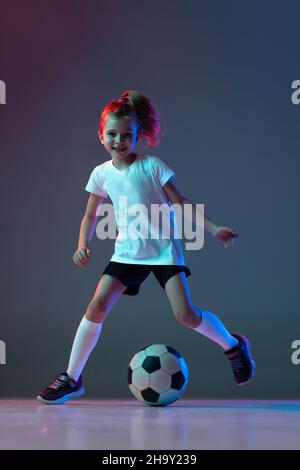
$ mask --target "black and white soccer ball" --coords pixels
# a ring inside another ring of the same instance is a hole
[[[186,362],[181,354],[172,347],[161,344],[152,344],[136,353],[131,360],[128,369],[128,384],[131,391],[135,397],[149,405],[156,406],[163,406],[171,404],[180,398],[183,394],[188,384],[188,368]]]

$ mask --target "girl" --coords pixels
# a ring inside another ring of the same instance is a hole
[[[237,334],[231,334],[216,315],[206,310],[197,308],[192,301],[187,281],[191,273],[185,265],[180,240],[172,235],[168,238],[130,237],[127,230],[129,215],[121,209],[120,196],[126,196],[128,205],[138,203],[149,209],[154,204],[191,204],[194,212],[198,210],[195,204],[180,193],[173,182],[174,172],[158,157],[134,152],[138,140],[147,144],[147,148],[151,147],[156,148],[159,142],[160,126],[159,115],[149,98],[135,91],[127,90],[122,95],[120,99],[111,101],[104,109],[101,115],[98,136],[111,158],[95,168],[92,172],[85,189],[90,193],[85,214],[81,224],[78,247],[74,254],[73,259],[76,265],[85,269],[90,261],[91,253],[89,247],[94,233],[97,219],[96,211],[109,195],[114,207],[118,231],[114,254],[102,274],[94,295],[79,325],[72,348],[67,371],[59,374],[53,382],[36,397],[46,404],[60,404],[71,398],[82,396],[84,392],[81,374],[89,356],[97,342],[105,319],[114,305],[122,294],[137,295],[141,284],[152,271],[166,293],[176,318],[180,323],[209,338],[221,346],[232,367],[235,382],[239,385],[248,383],[255,374],[255,363],[251,356],[249,340],[245,337]],[[230,228],[216,225],[208,217],[204,216],[204,228],[227,248],[238,236],[237,232]],[[175,228],[176,222],[171,218],[170,224]],[[151,223],[149,210],[147,222]]]

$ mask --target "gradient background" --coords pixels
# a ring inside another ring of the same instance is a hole
[[[240,241],[228,250],[207,234],[202,251],[185,251],[185,260],[192,272],[189,283],[194,304],[218,314],[231,331],[244,333],[250,337],[258,367],[256,381],[241,389],[233,383],[229,366],[219,346],[176,322],[166,296],[152,274],[144,283],[138,297],[123,296],[106,319],[99,342],[84,370],[87,397],[112,398],[132,398],[126,379],[129,361],[135,352],[152,343],[170,344],[183,354],[189,365],[190,379],[184,398],[299,398],[300,367],[291,363],[291,341],[300,338],[299,301],[299,190],[300,107],[291,102],[291,82],[300,78],[299,55],[300,3],[292,1],[267,2],[213,1],[34,1],[0,1],[0,79],[6,82],[8,104],[0,106],[1,194],[0,244],[1,248],[1,314],[0,337],[7,345],[7,364],[0,366],[0,393],[2,397],[34,396],[59,372],[65,370],[76,329],[94,292],[101,273],[112,256],[114,241],[100,241],[95,236],[92,245],[92,261],[88,270],[79,270],[72,260],[88,196],[84,189],[92,168],[110,158],[98,140],[97,129],[101,109],[113,98],[118,98],[124,89],[136,89],[152,99],[167,123],[166,134],[156,153],[175,171],[178,189],[194,202],[205,204],[205,213],[218,224],[232,227],[240,233]]]

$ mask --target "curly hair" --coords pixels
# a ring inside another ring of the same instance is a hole
[[[154,106],[149,98],[138,92],[133,90],[125,90],[119,99],[110,101],[104,108],[101,114],[99,125],[99,131],[102,135],[105,123],[105,120],[108,115],[113,115],[117,117],[132,117],[136,120],[138,127],[138,134],[139,138],[145,141],[148,149],[149,147],[155,148],[158,146],[161,137],[160,132],[161,128],[160,119],[160,114]]]

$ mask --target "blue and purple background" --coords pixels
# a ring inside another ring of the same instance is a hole
[[[58,372],[65,370],[76,329],[95,289],[100,275],[112,254],[114,241],[93,239],[92,260],[88,270],[79,270],[72,260],[88,196],[84,189],[92,168],[110,158],[96,136],[101,109],[125,89],[136,89],[152,99],[167,123],[166,134],[156,153],[176,172],[175,182],[182,193],[196,203],[204,203],[206,214],[217,223],[234,228],[240,235],[239,241],[229,250],[206,234],[204,250],[185,252],[185,259],[192,272],[189,283],[194,304],[217,314],[231,331],[249,335],[257,365],[257,376],[254,382],[243,388],[234,386],[229,366],[220,347],[176,322],[165,295],[152,275],[143,285],[138,297],[123,296],[113,309],[105,322],[99,342],[84,370],[87,397],[132,398],[125,378],[129,361],[138,350],[152,343],[170,344],[181,352],[189,365],[190,383],[184,397],[299,399],[300,367],[292,363],[292,342],[300,337],[299,254],[299,194],[300,106],[292,103],[292,82],[300,78],[299,55],[299,31],[300,3],[295,1],[253,2],[226,1],[82,1],[23,1],[0,2],[0,79],[6,83],[6,104],[0,106],[1,198],[0,240],[1,254],[1,308],[0,339],[6,343],[6,365],[0,365],[0,395],[4,397],[35,396]]]

